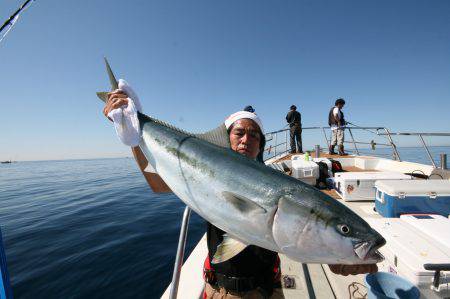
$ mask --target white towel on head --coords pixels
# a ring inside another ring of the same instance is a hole
[[[244,118],[253,120],[259,127],[262,133],[264,134],[264,131],[262,123],[259,117],[254,113],[246,111],[238,111],[238,112],[231,114],[224,122],[225,125],[227,129],[235,122],[240,119],[244,119]]]
[[[120,90],[124,91],[128,96],[128,104],[121,107],[113,110],[108,113],[108,117],[109,117],[113,120],[116,132],[118,136],[122,143],[126,145],[134,147],[139,145],[141,137],[141,132],[137,112],[142,112],[142,107],[138,97],[132,88],[128,84],[125,80],[119,79],[118,85]]]

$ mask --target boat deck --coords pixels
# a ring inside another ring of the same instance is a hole
[[[353,158],[356,156],[352,155],[346,155],[342,156],[337,154],[333,154],[321,153],[320,156],[322,158],[336,159],[339,158]],[[304,155],[302,154],[286,154],[274,161],[275,162],[279,162],[287,160],[290,160],[292,156],[297,155]],[[309,155],[314,158],[315,158],[315,152],[313,152]]]
[[[292,260],[280,253],[280,258],[282,262],[282,272],[287,275],[296,275],[291,273],[293,268],[297,272],[296,276],[300,278],[299,288],[295,292],[285,289],[283,290],[286,298],[355,298],[367,298],[367,290],[364,280],[365,274],[344,276],[332,273],[328,265],[307,264],[302,264]],[[341,202],[363,218],[383,218],[374,209],[374,202],[362,201],[353,201],[347,202],[342,199],[335,189],[323,189],[322,192]],[[450,294],[440,294],[445,297],[438,296],[431,290],[425,290],[421,289],[421,298],[447,298]],[[344,171],[352,172],[373,171],[380,171],[373,169],[364,169],[353,166],[343,166]],[[356,156],[342,156],[325,154],[320,157],[339,159],[353,158]],[[309,276],[313,287],[309,289],[304,287]],[[290,160],[292,155],[288,155],[274,162],[279,162],[285,160]],[[367,157],[368,160],[373,157]]]
[[[295,298],[367,298],[367,289],[364,282],[365,274],[344,276],[333,274],[327,265],[315,264],[304,264],[294,261],[280,253],[282,277],[283,292],[286,299]],[[196,247],[184,265],[181,273],[179,290],[184,290],[179,294],[178,298],[201,298],[203,289],[202,266],[204,258],[207,254],[206,233]],[[328,190],[326,189],[321,191],[344,204],[363,218],[382,218],[379,214],[374,211],[374,206],[373,202],[363,201],[356,201],[346,202],[342,200],[338,193],[334,190]],[[345,163],[344,159],[351,158],[355,158],[355,156],[342,156],[325,154],[320,156],[339,160],[343,165],[344,171],[356,172],[367,171],[380,171],[373,169],[364,169]],[[421,289],[421,298],[450,298],[450,292],[438,295],[431,290]],[[291,155],[287,155],[271,161],[273,163],[291,160]],[[169,298],[169,286],[161,298]],[[374,157],[366,157],[358,156],[358,159],[363,159],[372,160]],[[285,283],[294,281],[293,287],[288,287]],[[285,171],[288,175],[290,171]]]

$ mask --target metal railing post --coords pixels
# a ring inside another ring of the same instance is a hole
[[[434,168],[438,168],[437,167],[433,158],[432,157],[431,153],[429,152],[428,147],[427,147],[425,142],[421,134],[418,134],[419,137],[423,145],[424,149],[425,149],[430,160]]]
[[[275,158],[277,155],[277,144],[278,146],[277,139],[278,133],[276,133],[275,136],[275,140],[274,145],[275,143],[274,153]]]
[[[354,147],[357,154],[359,156],[360,154],[356,145],[351,129],[347,127],[348,131],[349,129],[350,136],[351,136]]]
[[[445,169],[443,170],[447,169],[447,154],[443,153],[440,154],[441,169]]]
[[[172,279],[170,292],[169,299],[176,299],[177,295],[179,282],[184,256],[186,241],[188,225],[191,211],[187,205],[184,211],[182,223],[180,233],[176,257]]]
[[[288,131],[285,131],[285,141],[286,139],[285,144],[285,152],[289,151],[288,150]]]
[[[325,139],[326,143],[328,148],[330,148],[330,143],[326,134],[325,128],[323,126],[322,129]]]
[[[388,139],[390,143],[394,153],[395,159],[401,162],[401,159],[396,147],[396,146],[393,141],[390,133],[388,129],[387,128],[383,128],[385,131],[388,137]]]
[[[320,145],[315,145],[315,158],[320,158]]]

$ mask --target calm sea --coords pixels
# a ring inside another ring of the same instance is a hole
[[[146,184],[133,159],[111,159],[23,162],[0,165],[0,225],[3,231],[6,252],[15,298],[158,298],[170,282],[184,205],[176,196],[169,194],[154,194]],[[187,254],[191,251],[206,230],[205,222],[193,213],[190,223],[187,246]],[[400,148],[401,159],[430,164],[423,149],[413,148]],[[438,153],[447,153],[450,157],[450,147],[433,147],[432,152],[438,162]],[[389,151],[376,151],[383,155],[389,155]]]

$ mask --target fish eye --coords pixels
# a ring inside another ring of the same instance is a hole
[[[343,224],[340,224],[339,226],[338,224],[338,228],[341,233],[345,235],[348,235],[350,233],[350,229],[347,225]]]

